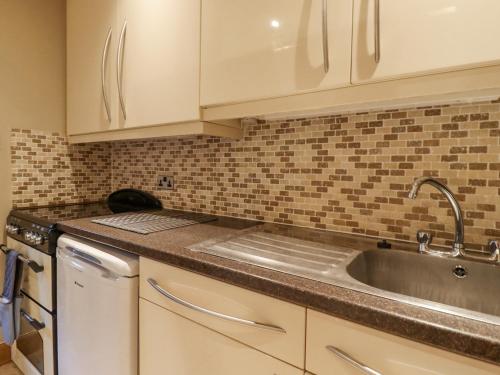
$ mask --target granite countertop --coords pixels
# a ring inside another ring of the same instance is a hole
[[[278,234],[319,242],[334,244],[361,250],[377,249],[377,240],[365,237],[273,224],[261,224],[233,218],[221,218],[217,221],[195,225],[144,235],[113,228],[90,222],[91,218],[61,221],[57,228],[66,233],[83,237],[110,245],[135,254],[179,267],[277,298],[413,340],[463,355],[500,365],[500,326],[485,323],[416,306],[276,271],[187,249],[197,243],[218,237],[237,234],[251,227]],[[395,249],[415,251],[415,245],[402,242],[391,241]]]

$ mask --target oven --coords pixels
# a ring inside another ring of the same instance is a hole
[[[11,350],[12,360],[25,375],[57,375],[56,293],[55,257],[48,250],[49,235],[40,228],[36,228],[16,218],[9,217],[7,230],[8,234],[6,248],[18,251],[24,264],[23,280],[21,286],[21,292],[23,296],[20,313],[20,333]]]
[[[54,362],[55,358],[54,353],[54,329],[56,326],[55,317],[28,297],[24,296],[21,306],[20,334],[12,348],[12,359],[24,374],[54,374]]]

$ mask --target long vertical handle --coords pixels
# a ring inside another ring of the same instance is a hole
[[[329,63],[328,28],[328,10],[327,6],[328,0],[322,0],[322,33],[323,53],[323,57],[324,63],[323,61],[324,69],[325,73],[328,73],[329,69]]]
[[[117,82],[118,90],[120,105],[124,119],[126,120],[127,117],[125,104],[123,96],[122,87],[122,79],[123,67],[122,58],[126,32],[127,26],[127,22],[125,21],[122,28],[119,40],[118,48],[117,53]]]
[[[374,14],[374,35],[375,53],[374,57],[376,63],[379,63],[380,59],[380,0],[375,0],[375,2],[374,7],[375,5]]]
[[[108,122],[111,122],[111,116],[106,87],[106,63],[109,50],[109,47],[112,34],[112,28],[110,28],[108,32],[102,54],[101,69],[101,75],[102,93],[108,120]]]

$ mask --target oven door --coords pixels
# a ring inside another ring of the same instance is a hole
[[[26,258],[32,261],[33,267],[24,265],[24,279],[21,287],[23,292],[51,312],[55,310],[55,295],[54,291],[55,285],[55,280],[53,280],[53,264],[54,258],[15,239],[7,237],[7,247],[16,250]]]
[[[34,302],[29,298],[25,296],[21,304],[20,323],[20,333],[18,338],[12,348],[12,359],[25,375],[55,375],[54,366],[55,351],[54,342],[54,332],[53,330],[55,326],[54,317]]]

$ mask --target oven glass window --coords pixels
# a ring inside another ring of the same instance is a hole
[[[44,374],[44,364],[43,341],[41,336],[37,329],[33,326],[33,322],[29,321],[31,316],[28,305],[25,298],[22,305],[22,309],[20,325],[20,334],[16,342],[16,345],[18,349],[33,365],[41,374]]]

